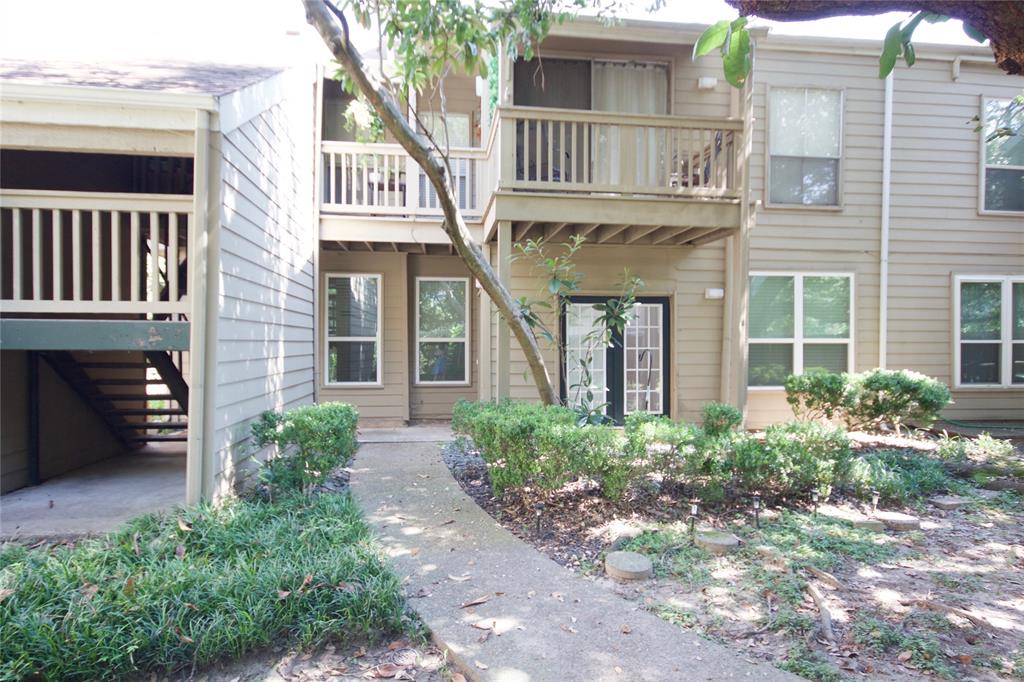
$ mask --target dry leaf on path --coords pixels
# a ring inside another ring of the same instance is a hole
[[[489,598],[489,595],[484,595],[471,600],[470,600],[461,604],[458,608],[466,608],[483,604],[487,602]]]
[[[474,660],[474,665],[478,668],[482,670],[487,670],[488,666],[480,661]]]
[[[902,663],[909,661],[913,654],[909,651],[903,651],[897,656],[897,660]]]
[[[471,575],[467,574],[460,576],[456,576],[449,574],[448,577],[451,581],[462,582],[467,581],[471,579]]]
[[[189,532],[192,530],[192,526],[182,519],[179,518],[177,521],[177,524],[180,530],[184,532]]]
[[[494,621],[481,620],[471,624],[475,628],[482,630],[494,630]]]

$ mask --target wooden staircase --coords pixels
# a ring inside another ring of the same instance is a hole
[[[46,351],[39,354],[61,379],[79,395],[106,424],[112,433],[126,448],[135,449],[151,442],[183,442],[187,440],[188,410],[187,353],[122,351],[112,352],[88,352]]]

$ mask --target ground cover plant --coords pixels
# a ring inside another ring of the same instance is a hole
[[[981,488],[995,476],[1012,476],[1024,459],[1011,442],[986,435],[970,438],[908,431],[903,415],[872,422],[885,433],[848,433],[823,414],[772,426],[757,434],[740,431],[727,406],[708,405],[700,424],[679,423],[660,416],[630,415],[623,427],[588,425],[616,434],[598,459],[612,459],[627,483],[611,495],[592,464],[565,470],[564,462],[584,462],[559,434],[572,429],[570,416],[548,407],[536,420],[533,409],[511,403],[500,405],[463,404],[456,426],[463,435],[444,452],[463,488],[504,526],[557,561],[669,621],[812,680],[881,679],[1018,679],[1024,676],[1024,496]],[[602,561],[608,551],[635,550],[651,558],[656,576],[641,583],[617,584],[604,576]],[[898,533],[854,526],[871,517],[873,497],[881,510],[909,513],[921,518],[921,530]],[[690,534],[693,525],[733,533],[742,541],[739,550],[725,556],[713,556],[694,544]],[[928,502],[936,494],[957,494],[971,501],[964,509],[946,512]],[[492,486],[509,462],[502,444],[515,441],[514,468],[523,475]],[[832,638],[825,637],[821,612],[830,612]],[[753,512],[754,492],[762,503],[756,524]],[[694,502],[699,510],[692,527],[688,518]]]
[[[190,669],[276,642],[309,647],[327,641],[369,641],[400,632],[408,625],[397,578],[390,570],[348,492],[311,492],[303,474],[292,481],[308,492],[279,490],[271,499],[259,495],[178,509],[169,514],[141,516],[110,535],[63,546],[30,548],[15,544],[0,546],[0,679],[119,679],[136,672]],[[346,406],[327,405],[299,410],[262,423],[278,423],[278,432],[300,452],[332,455],[338,462],[348,458],[354,444],[355,412]]]

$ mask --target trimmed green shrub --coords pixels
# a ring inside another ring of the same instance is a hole
[[[849,428],[876,428],[885,422],[898,429],[902,423],[911,420],[927,425],[935,421],[941,410],[951,403],[951,395],[947,386],[939,381],[919,373],[906,370],[875,369],[848,377],[851,396],[845,419]]]
[[[826,497],[835,485],[845,480],[849,470],[851,459],[851,449],[844,429],[813,423],[791,422],[785,424],[768,426],[763,441],[747,435],[734,441],[731,448],[730,467],[735,485],[745,492],[759,491],[763,494],[792,496],[805,494],[815,489]]]
[[[935,421],[941,412],[951,401],[951,394],[945,384],[922,374],[906,370],[873,369],[859,374],[832,374],[819,372],[788,377],[785,383],[787,401],[792,407],[797,418],[814,420],[839,418],[843,420],[849,429],[877,429],[885,423],[899,429],[906,421],[915,421],[926,425]]]
[[[702,408],[702,427],[706,435],[714,437],[723,435],[738,428],[743,420],[742,412],[734,406],[716,402],[708,402]]]
[[[786,378],[784,385],[787,401],[792,408],[795,416],[801,420],[829,420],[842,415],[847,405],[848,393],[847,375],[819,371],[798,375],[791,375]]]
[[[282,413],[265,411],[251,427],[254,445],[259,449],[272,445],[278,448],[277,454],[267,459],[260,468],[260,479],[273,492],[305,490],[311,486],[323,483],[333,469],[347,462],[355,450],[358,413],[353,406],[337,401],[294,408]]]

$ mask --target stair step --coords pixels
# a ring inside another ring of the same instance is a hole
[[[183,421],[169,422],[161,422],[151,421],[153,422],[138,423],[134,423],[130,426],[136,430],[178,429],[185,429],[188,427],[188,423]]]
[[[135,401],[140,400],[174,400],[173,396],[169,394],[100,394],[100,396],[112,401],[124,401],[131,400]]]
[[[92,362],[87,361],[78,363],[82,368],[97,369],[138,369],[147,368],[149,365],[143,362]]]
[[[112,414],[123,416],[135,416],[166,415],[170,416],[179,415],[186,415],[185,411],[181,409],[170,408],[166,409],[162,408],[156,408],[150,409],[119,409],[108,411]]]
[[[119,378],[102,378],[100,379],[92,379],[92,383],[95,385],[144,385],[163,384],[164,382],[160,379]]]
[[[187,435],[147,435],[143,436],[130,439],[137,442],[169,441],[174,442],[182,442],[187,441],[188,437]]]

